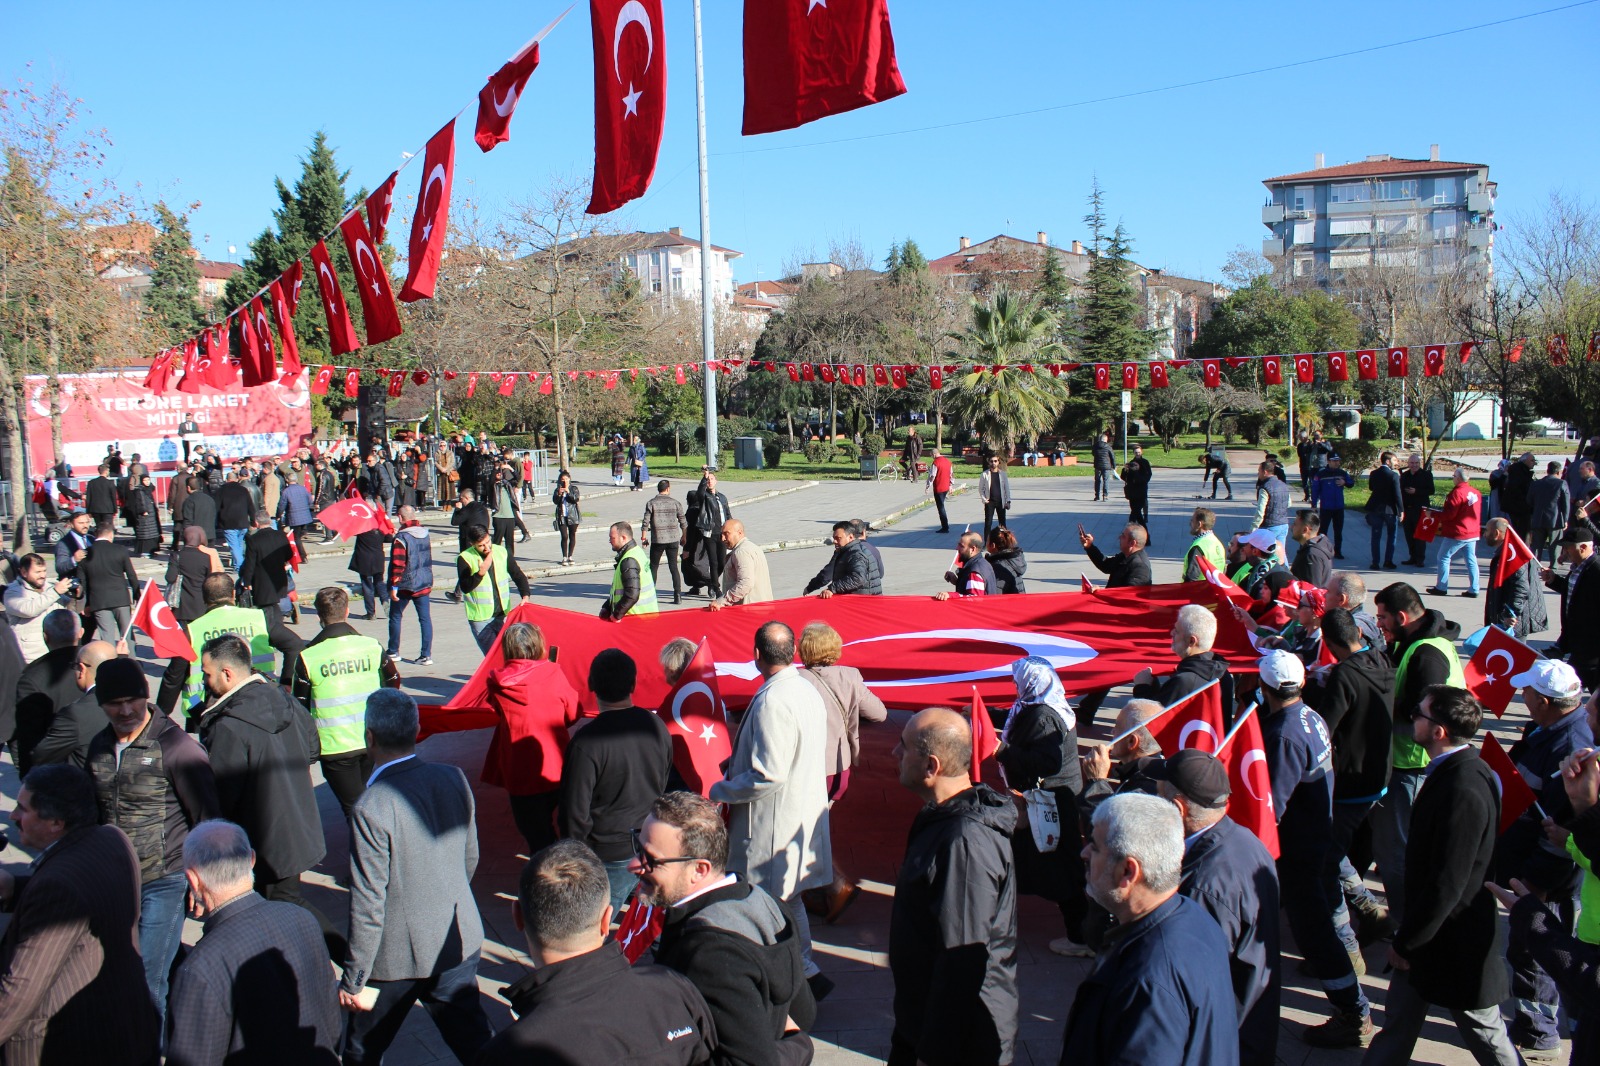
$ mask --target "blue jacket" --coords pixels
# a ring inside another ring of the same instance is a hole
[[[1300,846],[1313,850],[1321,849],[1332,837],[1332,805],[1334,781],[1331,740],[1326,724],[1318,713],[1299,701],[1278,712],[1261,717],[1265,756],[1272,785],[1273,801],[1286,857]]]
[[[1281,993],[1280,963],[1279,886],[1275,862],[1257,836],[1226,817],[1186,845],[1179,893],[1201,905],[1219,925],[1231,949],[1229,966],[1239,1017],[1240,1066],[1271,1066],[1275,1063]]]
[[[1530,807],[1497,838],[1493,867],[1502,884],[1515,876],[1544,891],[1563,887],[1576,876],[1575,866],[1565,848],[1548,843],[1543,831],[1539,807],[1559,825],[1567,825],[1573,818],[1572,806],[1561,781],[1550,779],[1564,758],[1573,751],[1595,746],[1584,709],[1579,707],[1548,727],[1526,725],[1523,737],[1509,748],[1509,757],[1538,798],[1538,807]]]
[[[1199,904],[1176,894],[1149,914],[1109,933],[1106,948],[1076,993],[1066,1028],[1060,1066],[1236,1066],[1240,1062],[1237,1010],[1227,962],[1229,950],[1220,928]]]
[[[287,485],[281,494],[277,517],[290,527],[297,527],[311,524],[315,520],[312,508],[312,501],[309,493],[301,483]]]
[[[1345,509],[1344,491],[1346,487],[1353,487],[1355,482],[1353,474],[1348,470],[1323,467],[1311,479],[1312,504],[1321,510],[1341,510]]]

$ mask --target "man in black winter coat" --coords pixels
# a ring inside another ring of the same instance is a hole
[[[1566,530],[1558,542],[1561,561],[1571,564],[1569,573],[1563,576],[1550,571],[1542,571],[1545,585],[1559,594],[1561,631],[1553,652],[1563,655],[1578,673],[1585,687],[1592,690],[1600,686],[1600,627],[1593,623],[1600,615],[1600,563],[1596,562],[1593,528],[1576,522]]]
[[[698,1066],[712,1061],[717,1047],[717,1027],[703,997],[686,977],[662,966],[630,965],[617,942],[607,939],[612,915],[606,871],[591,850],[575,840],[562,840],[536,853],[523,869],[513,914],[516,926],[524,933],[536,968],[503,991],[518,1018],[482,1048],[476,1066],[569,1066],[580,1063],[627,1063],[642,1066]]]
[[[250,590],[253,608],[263,611],[269,628],[281,625],[283,617],[280,603],[288,594],[291,551],[287,537],[282,531],[272,528],[272,517],[267,511],[257,511],[254,521],[255,530],[246,539],[244,558],[239,567],[237,588]]]
[[[97,525],[102,519],[114,520],[118,507],[118,494],[115,481],[111,478],[108,464],[102,463],[99,468],[98,476],[90,480],[85,487],[84,507]]]
[[[1505,481],[1500,490],[1499,499],[1500,510],[1509,520],[1512,526],[1525,541],[1531,537],[1532,502],[1530,494],[1534,481],[1535,454],[1527,451],[1507,467]]]
[[[915,714],[905,727],[896,750],[900,783],[926,802],[912,823],[894,894],[888,956],[895,986],[889,1066],[993,1066],[1011,1062],[1018,1021],[1016,889],[1011,838],[1018,817],[1010,799],[970,780],[971,732],[966,721],[950,710],[932,708]]]
[[[639,879],[641,899],[665,910],[664,924],[655,947],[655,962],[685,975],[704,996],[719,1037],[715,1060],[729,1066],[773,1066],[810,1063],[814,1049],[805,1031],[815,1020],[815,1003],[805,979],[799,936],[783,904],[761,889],[726,871],[728,836],[718,805],[693,793],[676,790],[656,800],[638,833],[632,870]],[[786,1032],[789,1019],[800,1028]]]
[[[1150,562],[1144,550],[1149,538],[1144,525],[1129,522],[1118,535],[1119,554],[1108,557],[1094,544],[1095,538],[1079,525],[1080,542],[1090,561],[1100,571],[1109,575],[1106,588],[1146,586],[1153,584]]]
[[[1315,510],[1300,510],[1290,530],[1290,538],[1299,545],[1289,570],[1296,579],[1321,587],[1326,585],[1332,573],[1335,554],[1333,542],[1320,532],[1321,518]]]
[[[834,552],[829,561],[807,585],[803,594],[809,595],[815,592],[822,598],[845,594],[881,594],[881,578],[864,543],[855,539],[851,521],[844,520],[834,523],[832,534]]]
[[[1234,711],[1235,689],[1228,663],[1213,651],[1217,628],[1216,615],[1196,603],[1179,608],[1171,633],[1172,649],[1179,661],[1173,673],[1158,681],[1151,668],[1144,668],[1133,678],[1133,694],[1137,698],[1154,700],[1163,706],[1169,706],[1219,679],[1224,721],[1231,726]]]
[[[1423,566],[1426,560],[1427,542],[1416,540],[1415,531],[1423,510],[1428,506],[1436,490],[1433,473],[1424,466],[1420,455],[1413,454],[1408,457],[1407,469],[1401,472],[1402,528],[1409,550],[1407,565]]]

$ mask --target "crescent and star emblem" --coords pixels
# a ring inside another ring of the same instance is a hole
[[[1501,677],[1509,674],[1515,667],[1514,661],[1510,653],[1504,649],[1496,649],[1486,656],[1485,662],[1486,680],[1492,684],[1497,682]],[[1496,658],[1504,658],[1506,665],[1504,674],[1496,675],[1493,665]]]
[[[1250,772],[1253,765],[1258,762],[1266,766],[1266,757],[1263,750],[1256,747],[1245,754],[1240,765],[1240,776],[1246,788],[1256,801],[1271,804],[1271,795],[1270,791],[1264,796],[1258,790]]]
[[[1220,740],[1213,726],[1208,722],[1201,720],[1188,722],[1180,731],[1178,746],[1180,750],[1192,747],[1214,752],[1219,748]],[[1202,732],[1211,738],[1211,747],[1203,748],[1198,744],[1190,745],[1190,738]]]
[[[491,92],[492,105],[497,115],[503,118],[510,115],[516,104],[519,94],[517,87],[514,83],[510,88],[507,98],[503,102]]]
[[[338,311],[338,306],[334,288],[337,283],[326,263],[319,262],[317,268],[320,277],[327,277],[325,302],[330,316],[336,315]]]
[[[682,687],[675,695],[672,702],[671,710],[674,721],[684,736],[695,737],[695,731],[685,724],[681,713],[683,705],[689,696],[703,693],[712,705],[714,713],[718,703],[709,686],[703,682],[695,681]],[[708,746],[717,736],[714,724],[708,722],[701,731],[698,738],[703,740]]]
[[[422,231],[423,240],[427,241],[430,237],[438,207],[437,201],[430,209],[429,204],[429,196],[436,182],[439,186],[441,199],[446,178],[445,170],[442,163],[436,163],[435,167],[430,171],[423,193],[423,209],[427,219]]]
[[[808,6],[807,15],[809,16],[816,7],[820,7],[827,8],[827,0],[808,0]]]
[[[942,629],[891,634],[848,642],[846,647],[889,641],[923,639],[1006,645],[1045,659],[1057,670],[1081,664],[1095,658],[1098,653],[1090,646],[1069,638],[999,629]],[[975,681],[1011,676],[1010,660],[995,666],[972,671],[919,677],[866,680],[869,688],[901,688]],[[720,662],[716,663],[718,674],[752,680],[758,676],[754,663],[748,662]]]
[[[354,503],[351,508],[352,517],[364,520],[370,520],[373,516],[371,509],[363,503]]]
[[[613,51],[613,64],[618,83],[622,82],[620,67],[620,45],[625,28],[631,23],[638,23],[645,33],[647,44],[647,56],[642,73],[648,71],[653,60],[653,30],[648,11],[639,0],[629,0],[620,8],[614,32]],[[625,108],[625,117],[638,114],[638,102],[643,94],[629,81],[628,92],[622,98]]]
[[[153,624],[157,629],[165,631],[174,630],[178,628],[170,607],[165,601],[155,605],[151,611],[151,619]],[[171,625],[163,622],[163,615],[172,620]]]
[[[356,255],[357,267],[363,276],[371,280],[371,285],[375,295],[381,295],[381,287],[376,274],[377,262],[376,257],[366,242],[359,239],[356,242]],[[371,268],[364,265],[363,258],[371,261]]]

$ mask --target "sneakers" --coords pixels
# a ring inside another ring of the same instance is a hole
[[[1562,1050],[1559,1043],[1551,1047],[1528,1046],[1521,1040],[1514,1039],[1513,1042],[1517,1048],[1523,1062],[1529,1066],[1555,1066],[1562,1060]]]
[[[1425,594],[1437,596],[1446,596],[1450,595],[1447,589],[1442,589],[1430,586],[1425,590]]]
[[[1467,591],[1460,594],[1462,598],[1479,598],[1479,593],[1475,591]]]
[[[1376,1032],[1369,1013],[1353,1012],[1340,1012],[1320,1025],[1307,1027],[1301,1035],[1305,1043],[1314,1047],[1334,1049],[1345,1048],[1367,1048]]]
[[[430,666],[434,664],[434,660],[428,656],[420,656],[416,658],[404,660],[410,664],[421,666]]]
[[[1071,958],[1094,958],[1096,954],[1095,950],[1087,945],[1078,943],[1064,936],[1050,941],[1048,945],[1051,952],[1058,955]]]

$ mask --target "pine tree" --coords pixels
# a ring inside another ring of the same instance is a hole
[[[153,268],[150,285],[144,294],[144,301],[160,344],[164,346],[178,343],[195,334],[205,321],[199,300],[200,275],[186,216],[173,211],[162,201],[155,206],[158,236],[151,250]]]
[[[1064,324],[1071,304],[1071,286],[1056,250],[1047,246],[1042,261],[1035,290],[1035,294],[1041,307],[1055,314]]]

